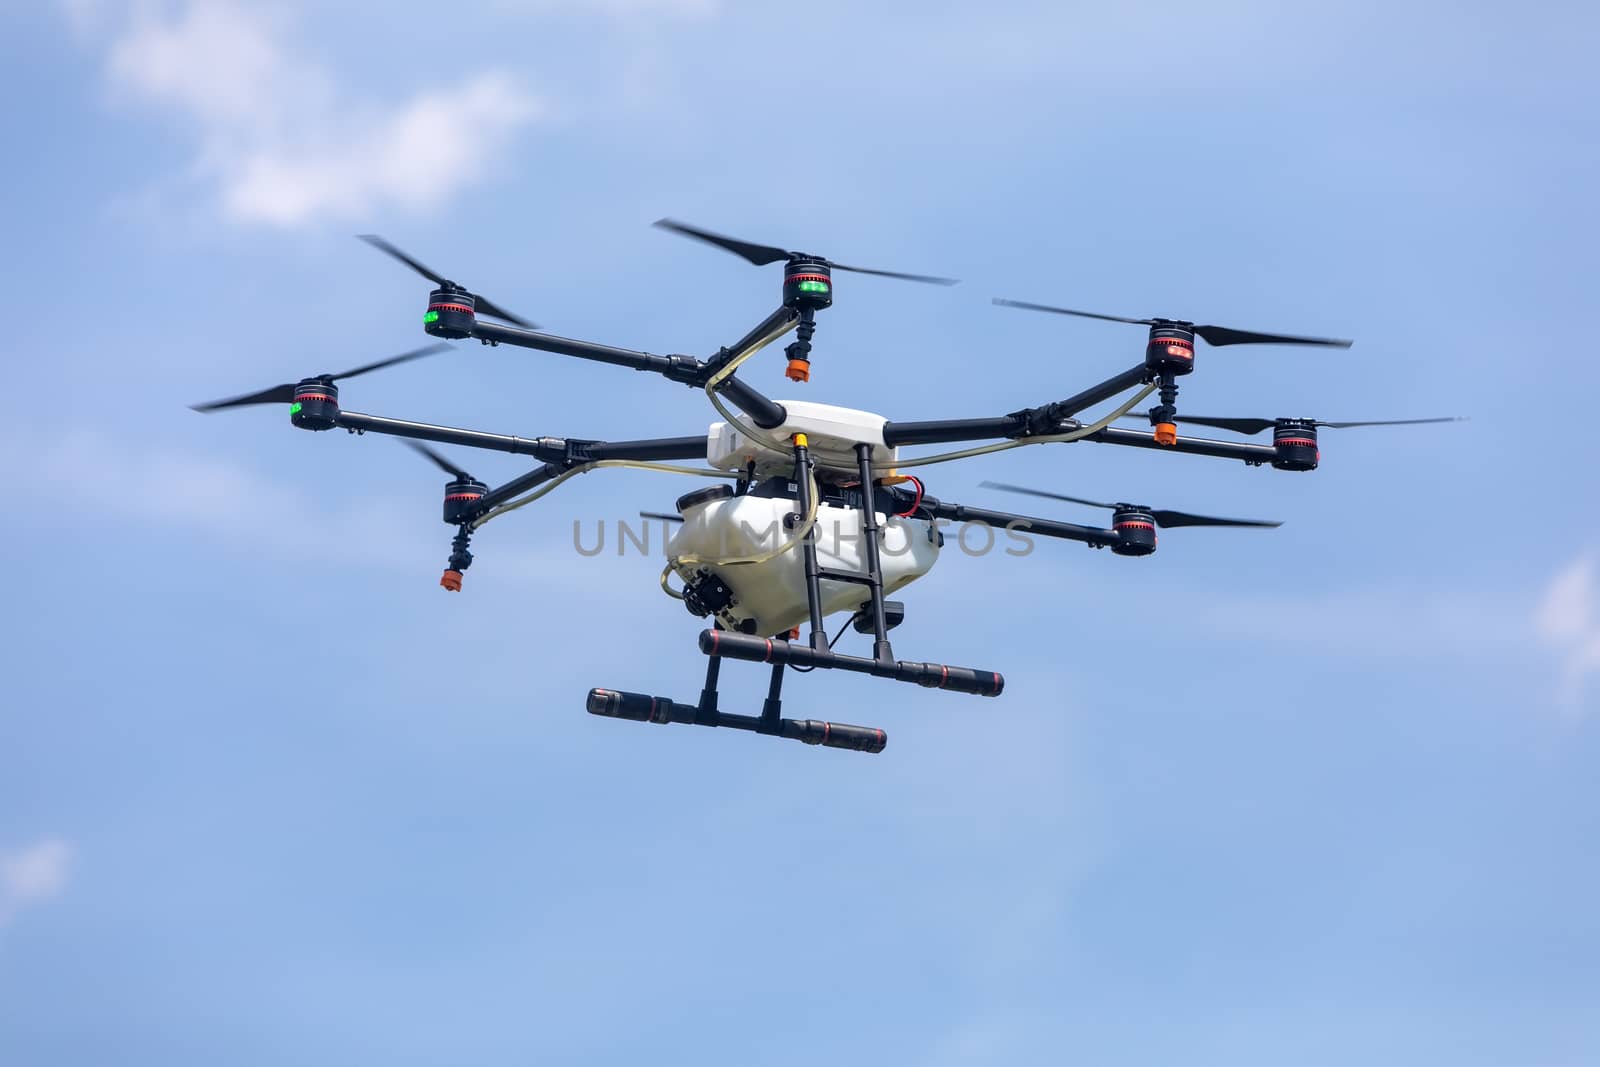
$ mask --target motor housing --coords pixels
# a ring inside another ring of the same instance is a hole
[[[432,291],[424,318],[424,329],[428,334],[447,339],[463,339],[471,336],[475,326],[475,299],[472,294],[459,289],[448,289],[443,288]]]
[[[290,406],[291,423],[298,428],[316,431],[328,430],[337,426],[339,411],[337,386],[327,379],[312,378],[303,380],[296,385],[293,400]]]
[[[444,490],[443,513],[443,521],[449,524],[458,524],[468,521],[476,515],[478,503],[488,491],[488,486],[484,483],[469,477],[456,479],[447,483]]]
[[[1151,371],[1159,374],[1163,372],[1176,376],[1192,373],[1194,366],[1194,332],[1188,325],[1177,323],[1167,323],[1150,327],[1144,363]]]
[[[1276,455],[1271,464],[1275,469],[1293,471],[1307,471],[1317,469],[1320,459],[1316,421],[1307,419],[1280,419],[1274,427],[1274,445]]]
[[[783,286],[783,302],[786,307],[801,309],[821,310],[831,306],[832,300],[831,270],[825,260],[801,257],[790,260],[786,265]]]
[[[1113,514],[1113,528],[1118,537],[1117,543],[1111,546],[1114,554],[1126,556],[1146,556],[1156,551],[1157,537],[1155,518],[1148,510],[1130,505],[1118,505]]]

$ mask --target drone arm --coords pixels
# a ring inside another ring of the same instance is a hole
[[[1047,425],[1068,419],[1080,412],[1150,379],[1150,371],[1143,362],[1065,400],[1046,405],[1041,409],[1030,409],[1027,414],[1043,413]],[[1051,428],[1044,432],[1054,432]]]
[[[918,421],[914,422],[885,422],[883,429],[884,442],[889,446],[914,445],[1010,438],[1016,436],[1027,424],[1015,415],[990,418]]]
[[[1065,400],[993,418],[886,423],[884,427],[885,443],[890,446],[1023,438],[1061,432],[1073,415],[1145,381],[1149,372],[1142,363]]]
[[[339,427],[356,432],[374,432],[447,444],[532,456],[548,462],[573,464],[601,460],[625,460],[658,461],[706,458],[708,441],[705,435],[615,442],[570,439],[555,437],[526,438],[408,421],[341,410],[337,417]]]
[[[578,462],[609,460],[662,461],[695,459],[706,460],[709,440],[706,435],[614,442],[583,442],[573,451]]]
[[[706,380],[728,364],[746,354],[757,351],[774,341],[795,326],[799,319],[799,312],[787,306],[781,306],[732,346],[721,350],[704,364]]]
[[[771,314],[730,348],[724,348],[707,362],[685,355],[664,356],[581,341],[476,319],[471,335],[484,342],[530,348],[660,374],[670,380],[697,387],[704,387],[717,372],[736,360],[765,346],[793,327],[799,316],[793,309],[782,307]],[[782,424],[787,416],[782,406],[771,400],[749,385],[730,375],[716,387],[737,407],[750,416],[757,426],[771,428]]]
[[[663,356],[639,351],[623,349],[480,320],[473,325],[472,336],[487,343],[504,344],[561,354],[641,371],[651,371],[676,380],[691,381],[700,361],[688,356]]]
[[[1090,441],[1237,460],[1256,465],[1272,463],[1279,455],[1273,446],[1178,436],[1172,445],[1159,444],[1149,433],[1113,427],[1108,427],[1084,438]]]
[[[473,515],[480,516],[492,509],[526,492],[555,479],[570,469],[567,463],[546,463],[541,466],[486,493],[478,502]]]
[[[1086,526],[945,502],[924,495],[919,507],[937,519],[965,522],[979,522],[990,526],[1081,542],[1097,547],[1106,547],[1119,543],[1118,535],[1113,530]]]
[[[566,456],[569,443],[565,439],[545,437],[531,439],[479,431],[441,426],[341,410],[337,416],[337,425],[352,432],[373,432],[446,444],[532,456],[545,460],[560,460]]]

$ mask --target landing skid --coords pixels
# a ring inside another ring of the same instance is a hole
[[[866,572],[844,573],[819,568],[814,526],[799,545],[803,555],[811,628],[808,643],[780,637],[767,638],[719,629],[701,632],[698,646],[708,657],[705,684],[697,704],[686,704],[663,697],[601,689],[591,689],[585,706],[591,714],[634,721],[728,727],[830,747],[877,753],[885,748],[887,737],[882,729],[814,720],[797,720],[781,718],[781,691],[785,667],[836,669],[894,679],[927,687],[993,697],[1001,693],[1005,681],[997,672],[895,659],[889,639],[870,461],[870,445],[856,446],[861,488],[860,499]],[[866,587],[871,596],[860,612],[871,619],[875,638],[872,659],[832,652],[823,624],[820,580],[851,581]],[[725,658],[772,664],[768,694],[759,717],[719,711],[717,685],[721,662]],[[810,511],[810,460],[804,435],[797,435],[795,443],[795,476],[801,513]]]

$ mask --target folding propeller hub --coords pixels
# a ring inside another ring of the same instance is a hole
[[[452,480],[445,486],[443,508],[443,521],[450,524],[459,524],[469,520],[474,516],[479,502],[488,491],[488,485],[470,477],[463,477]]]
[[[787,261],[783,283],[783,303],[787,308],[820,310],[831,306],[832,300],[831,270],[829,264],[819,257],[795,256]]]
[[[1158,374],[1184,375],[1192,372],[1194,368],[1194,331],[1191,324],[1162,320],[1156,320],[1162,324],[1150,326],[1145,359],[1146,367]]]
[[[339,411],[337,386],[327,377],[303,379],[296,385],[289,411],[292,424],[299,428],[315,431],[332,430],[337,424]]]
[[[1119,503],[1113,511],[1113,529],[1118,537],[1118,542],[1112,546],[1113,553],[1126,556],[1145,556],[1155,552],[1157,541],[1156,519],[1151,511],[1143,507]]]
[[[449,339],[463,339],[472,335],[476,317],[476,299],[472,294],[451,284],[431,291],[427,309],[424,316],[425,331],[431,335]]]
[[[1304,419],[1278,419],[1274,427],[1274,447],[1277,453],[1271,464],[1276,469],[1292,471],[1308,471],[1316,468],[1320,460],[1316,420]]]

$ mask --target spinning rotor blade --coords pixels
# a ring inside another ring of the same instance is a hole
[[[1163,528],[1176,528],[1190,526],[1212,526],[1277,528],[1283,524],[1277,521],[1234,519],[1202,515],[1173,510],[1136,507],[1152,516],[1156,525]],[[1012,484],[984,481],[980,486],[1112,510],[1135,509],[1134,505],[1105,503]]]
[[[958,283],[955,279],[850,266],[820,257],[812,257],[805,253],[793,252],[777,247],[748,242],[718,234],[670,219],[661,219],[654,222],[655,226],[716,245],[737,255],[758,266],[799,258],[820,259],[833,269],[941,285],[952,285]]]
[[[1246,435],[1255,435],[1274,427],[1279,420],[1256,418],[1242,418],[1177,415],[1172,418],[1177,422],[1223,429]],[[1320,428],[1347,428],[1369,426],[1432,424],[1459,421],[1466,421],[1465,417],[1434,417],[1415,419],[1345,421],[1336,422],[1311,419],[1313,425]]]
[[[362,240],[406,265],[423,277],[443,288],[464,288],[428,268],[378,235],[356,235]],[[537,325],[526,321],[500,307],[488,298],[474,292],[475,307],[478,312],[502,319],[527,329],[538,329]]]
[[[676,523],[682,523],[684,520],[681,516],[663,513],[639,511],[639,514],[641,518],[659,520]]]
[[[996,305],[1097,319],[1130,324],[1147,325],[1157,325],[1153,320],[1129,318],[1088,312],[997,297],[992,299],[992,303]]]
[[[1084,499],[1034,488],[985,480],[980,483],[980,487],[997,489],[1044,498],[1102,508],[1113,509],[1118,505]]]
[[[1235,519],[1201,515],[1172,510],[1155,509],[1150,512],[1154,517],[1157,526],[1164,528],[1175,528],[1189,526],[1211,526],[1234,527],[1275,528],[1282,526],[1282,521]]]
[[[1180,415],[1173,417],[1174,421],[1195,425],[1223,429],[1246,435],[1254,435],[1276,426],[1276,420],[1270,419],[1191,416]]]
[[[320,376],[332,381],[341,380],[361,375],[376,370],[432,355],[451,348],[449,344],[442,342],[437,342],[402,354],[368,364],[337,374]]]
[[[409,439],[402,439],[402,443],[409,447],[433,463],[444,472],[462,480],[472,480],[471,475],[456,466],[435,450],[419,442]]]
[[[441,286],[449,286],[454,284],[442,276],[426,267],[378,235],[362,234],[357,237],[403,263],[425,278]]]
[[[259,404],[289,403],[293,400],[296,387],[296,383],[286,383],[253,393],[218,401],[190,406],[193,410],[206,413],[227,408]],[[437,342],[415,350],[336,374],[325,374],[316,377],[329,382],[346,379],[441,352],[452,346],[442,342]]]
[[[238,396],[233,398],[189,406],[196,412],[207,413],[228,408],[259,404],[290,403],[294,398],[295,384],[284,384],[254,393]]]
[[[1211,345],[1217,347],[1238,344],[1265,343],[1327,346],[1347,348],[1354,343],[1349,340],[1321,338],[1240,330],[1214,325],[1196,325],[1182,320],[1160,319],[1135,319],[994,297],[993,302],[997,305],[1145,326],[1176,326],[1188,329]]]
[[[849,266],[830,260],[827,264],[834,269],[865,274],[946,286],[958,285],[958,280],[939,276],[932,276]]]
[[[1331,422],[1319,421],[1315,424],[1320,427],[1333,428],[1346,428],[1366,426],[1397,425],[1409,425],[1439,423],[1458,421],[1466,421],[1466,417],[1441,417],[1417,419],[1353,421],[1341,422]]]
[[[1282,344],[1320,346],[1348,348],[1353,344],[1353,340],[1322,338],[1239,330],[1213,325],[1197,325],[1192,327],[1195,334],[1214,347],[1238,344]]]
[[[754,265],[761,266],[789,259],[792,254],[781,248],[756,244],[717,234],[669,219],[664,218],[654,222],[655,226],[715,245],[742,257]]]

